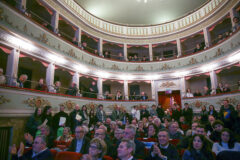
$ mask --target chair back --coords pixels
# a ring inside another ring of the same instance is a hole
[[[60,152],[58,152],[55,159],[58,160],[79,160],[81,158],[82,154],[74,152],[64,151]]]

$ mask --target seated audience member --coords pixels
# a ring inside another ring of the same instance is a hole
[[[135,54],[132,59],[132,61],[139,61],[139,59],[137,55]]]
[[[106,51],[105,51],[103,55],[105,59],[106,58],[110,58],[110,52]]]
[[[45,125],[43,125],[42,127],[41,125],[40,131],[40,135],[47,137],[46,138],[46,143],[48,148],[53,148],[54,144],[54,137],[51,132],[49,126]]]
[[[210,95],[211,95],[211,89],[210,89],[206,86],[204,86],[204,94],[205,96]]]
[[[104,94],[104,99],[111,100],[112,99],[112,95],[108,92],[110,91],[106,91]]]
[[[122,53],[120,52],[118,55],[118,60],[123,61],[124,61],[124,57]]]
[[[75,137],[72,141],[68,149],[68,151],[75,152],[79,153],[84,154],[88,153],[89,144],[90,140],[85,136],[86,132],[84,128],[81,126],[77,126],[75,129]]]
[[[157,134],[156,136],[157,132],[157,127],[154,125],[156,124],[150,123],[148,126],[147,138],[157,138]]]
[[[148,160],[160,160],[158,159],[165,160],[167,159],[172,160],[178,160],[179,158],[179,156],[177,150],[173,145],[169,143],[169,135],[167,130],[163,129],[161,129],[158,134],[158,144],[155,144],[151,147],[150,154],[147,159]]]
[[[201,96],[202,96],[201,92],[199,90],[198,88],[194,94],[194,97]]]
[[[21,74],[18,80],[18,87],[23,88],[25,88],[24,83],[27,81],[28,77],[26,74],[22,74],[22,76]]]
[[[106,134],[107,132],[107,128],[103,125],[102,125],[97,129],[96,129],[95,133],[94,138],[98,138],[102,140],[106,143],[107,147],[107,151],[106,155],[113,157],[116,156],[116,149],[113,145],[109,138],[108,138]]]
[[[155,124],[155,126],[156,126],[158,130],[155,132],[159,133],[158,132],[159,129],[163,129],[164,127],[162,123],[161,122],[160,118],[156,118],[153,120],[153,124]]]
[[[206,129],[204,125],[199,124],[196,129],[196,133],[194,134],[204,135],[207,140],[208,143],[211,148],[213,144],[213,141],[207,137]]]
[[[238,17],[234,17],[233,19],[234,25],[232,28],[232,32],[234,32],[240,28],[240,24],[239,19]]]
[[[223,34],[219,34],[215,40],[215,43],[219,43],[224,39]]]
[[[26,127],[26,132],[30,134],[31,134],[34,138],[36,134],[43,122],[42,121],[42,108],[36,108],[34,113],[29,119],[27,122]]]
[[[11,148],[12,160],[53,160],[53,157],[50,151],[47,147],[46,142],[46,140],[44,136],[37,136],[34,140],[31,150],[25,153],[24,152],[24,144],[22,143],[21,142],[20,147],[18,151],[18,153],[16,147],[14,144]]]
[[[99,138],[95,138],[90,141],[89,150],[88,154],[91,156],[91,160],[104,160],[104,155],[106,154],[107,150],[107,146],[105,142],[103,142],[105,141]]]
[[[145,155],[144,157],[144,150],[145,146],[143,142],[142,144],[142,142],[137,140],[136,138],[135,140],[136,131],[136,127],[133,125],[128,125],[127,127],[126,125],[124,132],[124,136],[122,136],[126,139],[128,139],[134,141],[136,148],[134,156],[137,159],[144,159]]]
[[[213,105],[209,105],[209,108],[208,115],[211,115],[215,117],[213,118],[218,118],[218,112],[216,111],[214,106]]]
[[[205,105],[204,104],[201,108],[200,117],[201,115],[201,123],[205,125],[208,121],[208,112]]]
[[[123,99],[121,91],[117,90],[116,97],[115,95],[115,100],[122,100]]]
[[[145,56],[143,56],[142,61],[148,61],[148,58]]]
[[[63,134],[62,136],[57,137],[56,141],[57,140],[58,141],[71,142],[73,139],[72,135],[71,137],[71,132],[70,127],[64,127]]]
[[[129,56],[128,59],[128,61],[132,61],[132,56]]]
[[[53,92],[56,93],[60,93],[61,82],[60,81],[56,81],[54,87],[53,88]]]
[[[201,44],[196,44],[196,48],[194,49],[194,53],[202,50],[201,46],[199,45]]]
[[[119,145],[117,150],[118,154],[118,158],[121,160],[137,160],[133,157],[135,150],[135,145],[134,141],[127,139],[122,139],[120,144]]]
[[[210,115],[208,115],[208,122],[206,123],[206,127],[205,127],[207,132],[207,136],[208,136],[212,133],[210,132],[213,132],[213,124],[216,120],[214,116]]]
[[[80,159],[81,160],[92,160],[92,157],[88,154],[83,154]]]
[[[2,85],[6,84],[6,78],[4,74],[3,76],[3,70],[4,69],[0,68],[0,85]]]
[[[34,88],[37,90],[43,91],[47,91],[47,87],[45,83],[44,85],[44,80],[42,77],[39,81],[38,85]]]
[[[224,91],[224,87],[222,83],[220,82],[219,81],[216,91],[217,95],[219,93],[223,93]]]
[[[136,132],[136,137],[139,138],[144,138],[146,133],[143,122],[142,121],[138,121],[138,125],[133,123],[132,124],[132,125],[137,126],[138,126]],[[134,122],[135,121],[136,123],[136,120],[133,120],[131,121]]]
[[[182,135],[181,132],[178,131],[179,127],[178,128],[178,123],[176,122],[170,122],[168,126],[169,136],[170,139],[182,139]]]
[[[138,95],[137,97],[136,92],[133,92],[131,93],[129,98],[131,99],[129,100],[137,100],[138,99]]]
[[[233,136],[233,135],[232,131],[228,130],[230,129],[224,128],[221,133],[221,139],[220,141],[213,144],[212,150],[217,156],[220,152],[225,151],[235,151],[240,152],[240,143],[236,142]]]
[[[77,84],[73,82],[66,92],[65,94],[73,96],[76,96],[78,91]]]
[[[147,100],[148,98],[148,97],[145,92],[141,92],[140,100]]]
[[[231,89],[230,89],[228,84],[226,84],[228,83],[224,84],[223,92],[225,92],[223,93],[231,92]]]
[[[112,141],[113,143],[113,145],[117,145],[117,142],[122,140],[124,133],[123,129],[117,128],[116,128],[114,132],[114,137]]]
[[[195,134],[190,142],[188,149],[186,150],[185,151],[182,158],[184,160],[214,160],[213,153],[212,155],[211,149],[207,142],[206,138],[202,135],[198,135],[198,133],[196,136]]]
[[[189,87],[186,92],[185,97],[193,97],[193,93],[192,95],[191,91]]]
[[[223,127],[224,123],[219,120],[217,120],[212,124],[213,130],[213,131],[210,136],[210,139],[214,142],[219,142],[221,139],[221,134]]]

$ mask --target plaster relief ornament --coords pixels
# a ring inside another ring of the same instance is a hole
[[[198,63],[196,59],[195,58],[191,58],[189,62],[190,66],[191,65]]]
[[[98,106],[98,104],[92,102],[87,104],[86,105],[88,111],[93,110],[94,110],[95,114],[96,112],[96,110]]]
[[[39,38],[39,42],[40,41],[44,43],[47,44],[48,40],[47,36],[44,32],[43,34],[40,34]]]
[[[239,100],[234,97],[230,98],[231,97],[224,97],[226,98],[222,98],[217,101],[216,104],[221,105],[219,106],[223,105],[223,101],[226,100],[230,101],[229,102],[229,104],[238,105],[236,104],[240,103],[240,100]]]
[[[73,110],[75,107],[76,103],[72,102],[74,101],[69,100],[63,103],[59,104],[59,106],[63,106],[69,110]]]
[[[28,30],[26,23],[23,28],[23,30],[26,34]]]
[[[6,98],[2,95],[1,97],[0,95],[0,104],[9,103],[10,101],[10,100]]]
[[[206,102],[198,100],[195,101],[189,104],[192,106],[195,106],[196,108],[200,108],[205,105],[210,105],[208,104],[210,103]]]
[[[144,71],[143,67],[139,65],[140,66],[136,67],[135,71]]]
[[[159,86],[161,87],[165,87],[167,88],[172,87],[177,85],[175,83],[171,81],[168,81],[163,83]]]
[[[41,97],[35,97],[33,98],[28,98],[28,99],[24,101],[24,103],[30,105],[28,106],[33,107],[42,108],[46,106],[50,106],[51,105],[49,101],[44,99]]]
[[[120,70],[118,66],[115,64],[111,66],[111,69],[114,70]]]
[[[89,62],[89,64],[97,66],[96,65],[96,63],[94,59],[92,58]]]
[[[77,57],[73,49],[70,49],[67,53],[68,55],[74,58],[78,58]]]

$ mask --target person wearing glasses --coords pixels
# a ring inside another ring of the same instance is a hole
[[[85,136],[86,133],[84,128],[81,126],[77,126],[75,129],[75,137],[72,141],[67,151],[75,152],[83,154],[86,154],[88,152],[89,144],[90,140]]]
[[[103,142],[105,141],[99,138],[95,138],[90,141],[89,151],[89,155],[90,155],[92,160],[104,160],[104,155],[106,154],[107,150],[107,146],[105,142]]]

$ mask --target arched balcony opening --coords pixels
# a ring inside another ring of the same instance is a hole
[[[35,21],[41,25],[42,25],[47,28],[47,29],[52,30],[51,21],[53,13],[53,11],[42,4],[41,3],[40,1],[34,0],[27,0],[26,9],[27,7],[26,12],[31,15],[29,16]]]
[[[208,94],[206,88],[207,87],[210,91],[211,89],[211,84],[210,75],[208,72],[200,75],[197,75],[186,77],[185,78],[186,91],[185,90],[185,94],[186,92],[189,88],[194,97],[199,96],[210,95],[211,93]],[[183,95],[183,97],[188,97],[185,95]]]
[[[153,60],[157,61],[162,60],[173,58],[177,56],[177,45],[176,41],[171,41],[173,42],[168,42],[164,43],[154,44],[152,45],[153,49]]]
[[[234,10],[239,17],[240,14],[240,1],[234,8]]]
[[[61,85],[59,93],[66,94],[67,89],[71,86],[72,82],[72,77],[73,73],[70,71],[63,68],[59,66],[55,66],[54,82],[55,85],[56,81],[58,81],[62,84]]]
[[[92,84],[92,82],[95,82],[96,87],[98,87],[97,84],[97,78],[84,75],[83,74],[80,78],[79,83],[80,88],[80,92],[83,98],[84,97],[93,98],[97,98],[98,94],[97,96],[97,93],[91,93],[90,88]]]
[[[99,39],[96,38],[90,35],[85,32],[82,32],[81,38],[81,42],[83,50],[87,51],[87,52],[97,55],[101,55],[99,54],[98,45]]]
[[[239,89],[238,82],[239,80],[240,82],[240,66],[239,64],[235,64],[237,65],[230,66],[223,69],[218,70],[216,71],[217,77],[218,86],[217,89],[217,93],[224,93],[232,91],[235,91]],[[223,91],[219,88],[223,88],[224,89]]]
[[[20,75],[25,74],[29,77],[28,78],[24,85],[24,88],[28,88],[35,89],[38,84],[39,81],[42,77],[44,81],[44,84],[46,84],[46,68],[48,64],[47,63],[35,58],[27,56],[24,54],[20,53],[19,63],[18,68],[18,77],[19,79]]]
[[[121,44],[114,43],[106,41],[103,41],[103,53],[109,52],[108,53],[108,55],[104,54],[104,58],[110,58],[116,60],[124,61],[123,49],[123,45]]]
[[[228,14],[219,21],[214,24],[213,26],[209,27],[209,29],[211,40],[211,44],[214,45],[218,43],[220,43],[226,38],[231,35],[232,29],[232,25],[230,15]]]
[[[3,46],[0,46],[0,68],[4,69],[3,70],[3,74],[6,74],[7,62],[8,56],[11,52],[11,50]]]
[[[129,81],[128,86],[129,96],[129,100],[147,100],[152,99],[151,96],[152,98],[151,87],[151,82],[149,81]]]
[[[109,80],[104,80],[103,78],[103,95],[104,99],[115,100],[124,100],[124,83],[123,81]]]
[[[202,32],[195,33],[195,34],[185,38],[181,39],[182,55],[187,55],[198,52],[204,49],[205,48],[205,44],[203,32],[201,31]]]
[[[128,47],[127,52],[128,60],[131,61],[149,61],[149,46],[147,45],[127,45],[127,49]]]
[[[65,19],[61,16],[59,16],[58,33],[57,31],[58,35],[59,35],[68,41],[74,43],[75,39],[75,35],[77,28],[72,24]]]

